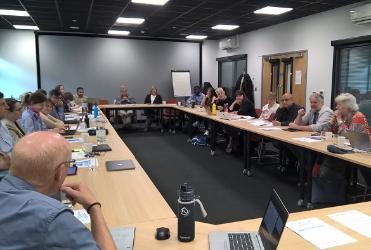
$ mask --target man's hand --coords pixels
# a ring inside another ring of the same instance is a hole
[[[289,127],[294,129],[298,129],[298,125],[292,122],[293,123],[289,123]]]
[[[0,151],[0,170],[5,170],[9,169],[10,165],[10,157],[5,153]]]
[[[281,122],[277,121],[278,120],[273,120],[272,123],[274,126],[281,126]]]
[[[86,209],[92,204],[96,202],[97,202],[97,200],[94,195],[87,186],[81,183],[66,183],[61,187],[61,191],[66,194],[66,197],[73,202],[76,202],[80,204]]]
[[[299,109],[298,112],[299,117],[300,116],[304,116],[305,114],[305,110],[303,109]]]

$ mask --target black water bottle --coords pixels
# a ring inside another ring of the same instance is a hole
[[[84,123],[85,121],[86,127],[87,128],[89,128],[89,119],[88,114],[85,114]]]
[[[187,183],[185,183],[180,186],[178,202],[178,240],[182,242],[189,242],[194,240],[195,234],[195,214],[194,216],[195,198],[194,189]]]

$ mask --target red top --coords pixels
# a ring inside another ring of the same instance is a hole
[[[345,134],[347,131],[352,130],[354,129],[354,125],[360,124],[359,125],[360,131],[358,132],[369,134],[369,130],[367,120],[364,114],[360,112],[356,112],[350,121],[345,121],[339,125],[337,124],[337,120],[334,126],[332,127],[332,131],[339,134]]]

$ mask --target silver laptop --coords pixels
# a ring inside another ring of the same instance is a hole
[[[253,250],[262,249],[267,250],[276,249],[277,247],[287,221],[289,213],[275,190],[273,189],[271,196],[266,209],[258,232],[213,232],[209,233],[209,250],[232,250],[236,249],[240,250],[249,249],[255,249]]]
[[[135,167],[132,161],[130,160],[120,160],[116,161],[106,161],[106,167],[107,171],[113,171],[126,170],[135,169]]]
[[[356,149],[368,151],[371,147],[370,138],[367,134],[359,132],[354,132],[350,131],[346,133],[346,137],[348,138],[352,148],[356,148]]]

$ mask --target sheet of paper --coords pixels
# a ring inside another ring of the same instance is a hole
[[[110,230],[112,237],[116,245],[117,249],[118,250],[126,250],[133,249],[135,232],[135,227],[121,227],[119,228],[114,228]]]
[[[324,249],[356,242],[356,240],[346,234],[327,224],[318,218],[313,217],[311,218],[289,222],[285,225],[299,235],[320,249]]]
[[[297,70],[295,74],[295,83],[296,85],[300,85],[302,81],[302,72],[301,70]]]
[[[77,124],[71,124],[70,126],[69,124],[69,129],[72,130],[76,130],[78,126]]]
[[[311,143],[314,142],[321,142],[321,140],[318,140],[307,137],[300,137],[296,138],[293,138],[293,139],[298,141]]]
[[[87,213],[85,209],[81,209],[79,210],[73,210],[74,214],[74,215],[81,223],[86,224],[90,224],[91,222],[89,214]]]
[[[93,166],[97,167],[97,162],[96,158],[88,158],[90,159],[79,160],[75,161],[75,165],[79,168],[84,168],[95,167]]]
[[[329,217],[339,223],[355,231],[360,234],[365,236],[371,238],[371,216],[369,216],[363,213],[356,210],[349,210],[351,211],[347,211],[328,215],[328,217]]]
[[[276,130],[283,130],[281,128],[277,127],[266,127],[262,128],[259,129],[267,131]]]
[[[82,138],[67,138],[66,140],[70,143],[77,143],[82,142]]]
[[[253,120],[253,121],[249,123],[255,126],[273,126],[271,122],[264,120]]]
[[[252,120],[257,118],[250,116],[249,116],[241,116],[242,119]]]
[[[73,152],[72,155],[72,159],[77,160],[86,158],[85,154],[86,155],[84,152]]]

